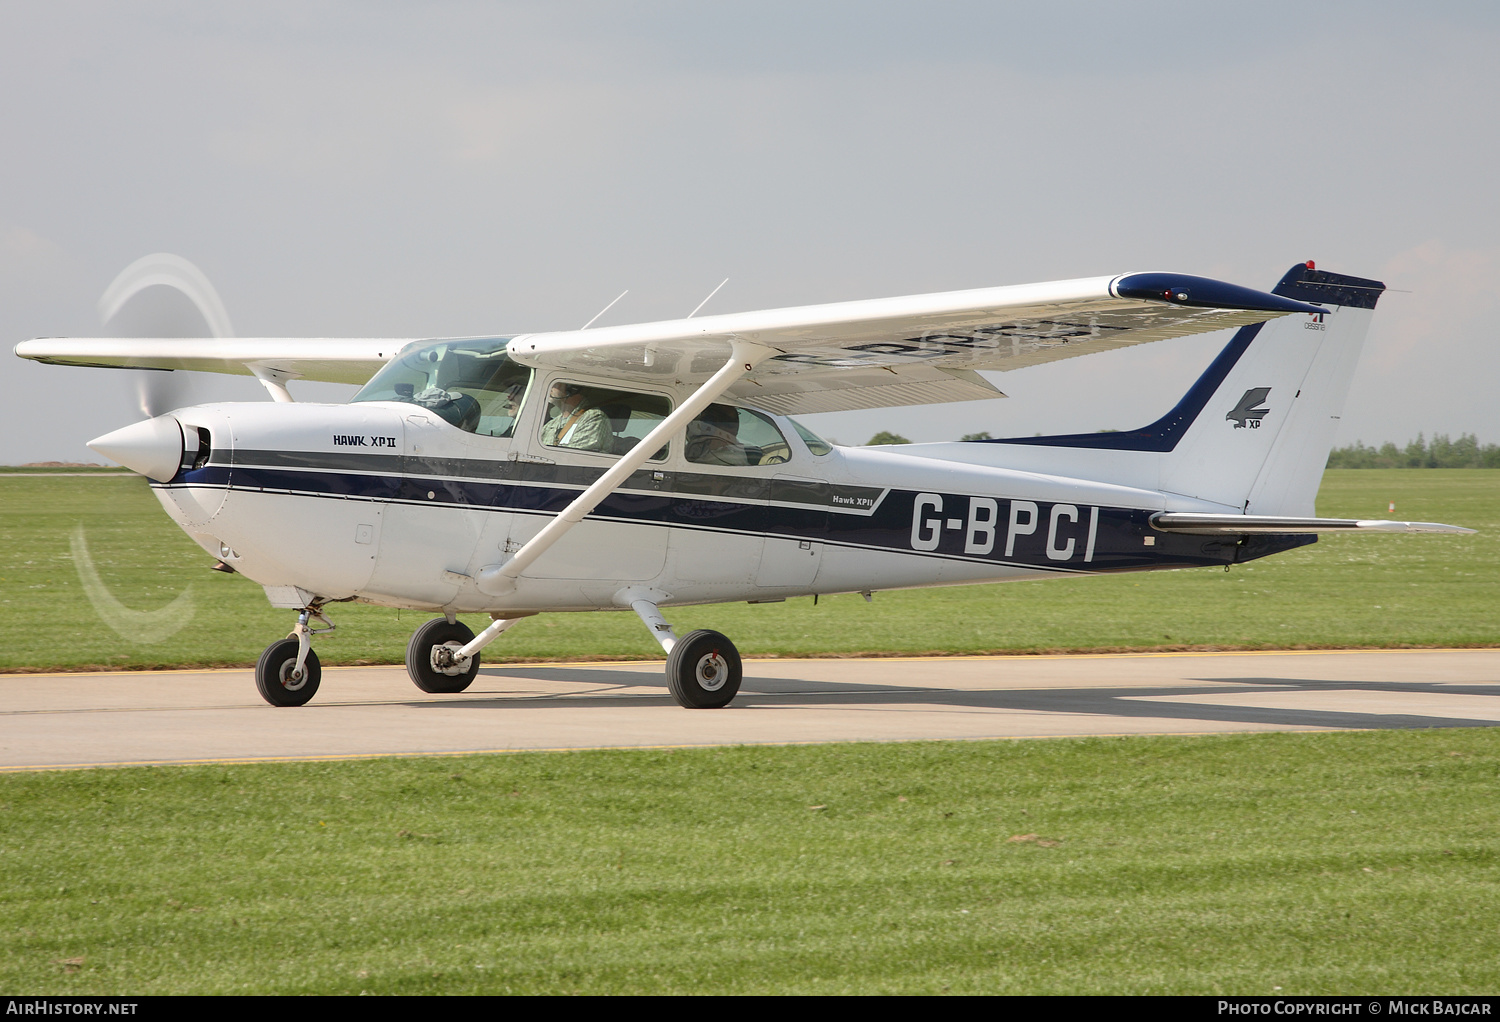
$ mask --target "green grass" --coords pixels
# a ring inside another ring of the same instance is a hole
[[[76,474],[80,473],[93,474],[114,474],[127,475],[132,474],[128,470],[115,466],[107,466],[83,464],[34,464],[30,465],[0,465],[0,475],[35,475]]]
[[[789,655],[1145,649],[1497,645],[1500,638],[1500,470],[1338,470],[1326,473],[1318,510],[1326,516],[1387,517],[1387,502],[1395,500],[1398,518],[1463,524],[1481,530],[1476,536],[1341,536],[1225,572],[1211,569],[877,594],[869,606],[858,595],[755,606],[740,604],[673,610],[668,616],[680,631],[709,626],[729,634],[747,655]],[[211,560],[171,523],[140,478],[121,476],[93,478],[11,478],[0,481],[0,670],[253,663],[265,645],[289,631],[294,616],[269,608],[259,587],[245,578],[207,571]],[[524,622],[485,652],[486,660],[661,656],[634,614],[553,614]],[[103,582],[129,608],[146,611],[161,608],[191,586],[194,616],[179,633],[159,643],[117,634],[102,622],[86,598],[70,554],[69,533],[81,523]],[[338,633],[317,641],[324,664],[400,662],[410,632],[430,615],[335,604]]]
[[[561,753],[321,764],[141,768],[0,776],[0,989],[25,994],[326,993],[874,993],[1489,994],[1500,986],[1500,827],[1492,800],[1500,774],[1500,731],[1452,730]]]

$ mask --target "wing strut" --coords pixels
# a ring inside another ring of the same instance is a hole
[[[262,384],[276,403],[293,403],[294,401],[286,386],[286,380],[298,378],[298,374],[261,365],[249,364],[250,371]]]
[[[489,595],[503,595],[513,590],[517,579],[531,564],[633,474],[672,436],[761,361],[777,353],[774,349],[733,337],[730,357],[725,365],[683,402],[603,475],[585,490],[507,561],[502,565],[482,570],[477,580],[478,589]]]

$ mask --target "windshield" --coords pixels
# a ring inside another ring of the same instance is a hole
[[[397,401],[424,407],[461,429],[482,435],[505,437],[512,436],[533,371],[511,361],[505,351],[506,337],[451,340],[436,342],[404,353],[386,365],[354,396],[353,401]]]

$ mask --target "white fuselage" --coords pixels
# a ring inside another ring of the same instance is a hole
[[[211,455],[155,489],[168,513],[205,549],[263,586],[277,605],[353,599],[389,606],[463,612],[623,610],[641,592],[658,605],[775,600],[796,596],[1225,563],[1235,557],[1222,541],[1155,535],[1146,520],[1156,511],[1209,509],[1209,505],[1144,489],[934,458],[921,445],[905,448],[838,449],[816,456],[784,419],[779,421],[792,452],[783,464],[725,466],[689,463],[677,439],[663,461],[649,462],[500,594],[484,592],[481,575],[503,562],[616,460],[612,455],[541,445],[539,404],[523,409],[513,437],[475,436],[411,404],[378,401],[344,405],[232,404],[198,406],[173,413],[188,431],[207,430]]]

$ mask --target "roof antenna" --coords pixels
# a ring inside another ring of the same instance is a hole
[[[584,325],[580,330],[585,330],[628,293],[628,288],[609,303]]]
[[[711,298],[727,283],[729,278],[725,278],[716,288],[711,291],[707,297],[691,312],[690,312],[686,318],[691,318],[706,305]]]

